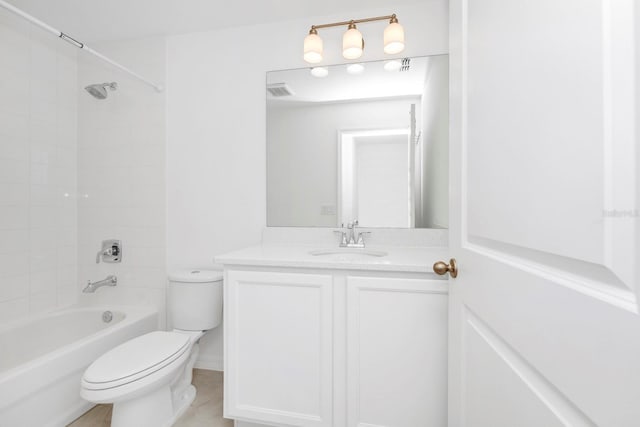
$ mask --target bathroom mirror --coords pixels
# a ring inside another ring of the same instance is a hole
[[[267,202],[267,226],[338,227],[357,219],[361,227],[434,228],[448,228],[448,55],[431,56],[268,72],[266,80]]]

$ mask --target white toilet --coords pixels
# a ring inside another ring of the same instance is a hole
[[[171,426],[184,412],[195,399],[196,388],[191,384],[193,367],[199,351],[198,341],[206,331],[218,326],[222,319],[222,272],[216,271],[193,270],[179,272],[169,275],[170,280],[168,299],[169,315],[174,328],[172,332],[156,331],[137,337],[114,348],[100,357],[87,368],[81,382],[81,397],[93,403],[114,403],[111,427],[150,427]]]

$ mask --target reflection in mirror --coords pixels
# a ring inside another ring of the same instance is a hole
[[[357,219],[361,227],[448,228],[448,55],[433,56],[323,67],[320,73],[317,68],[267,72],[267,226],[338,227]]]

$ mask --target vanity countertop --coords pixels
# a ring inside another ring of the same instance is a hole
[[[358,270],[427,273],[433,273],[432,267],[435,262],[448,260],[448,247],[384,247],[368,246],[363,249],[353,249],[322,246],[304,246],[254,246],[214,257],[217,264],[229,265],[304,268],[313,268],[347,270]],[[374,256],[380,252],[385,253],[385,256]],[[312,252],[320,252],[324,255],[313,255]],[[370,256],[365,254],[375,254]]]

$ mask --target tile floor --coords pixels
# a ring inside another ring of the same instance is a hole
[[[197,395],[195,400],[187,411],[173,427],[233,427],[233,421],[222,417],[223,407],[223,372],[194,369],[193,383],[197,389]],[[67,427],[110,427],[112,405],[97,405],[72,423]]]

